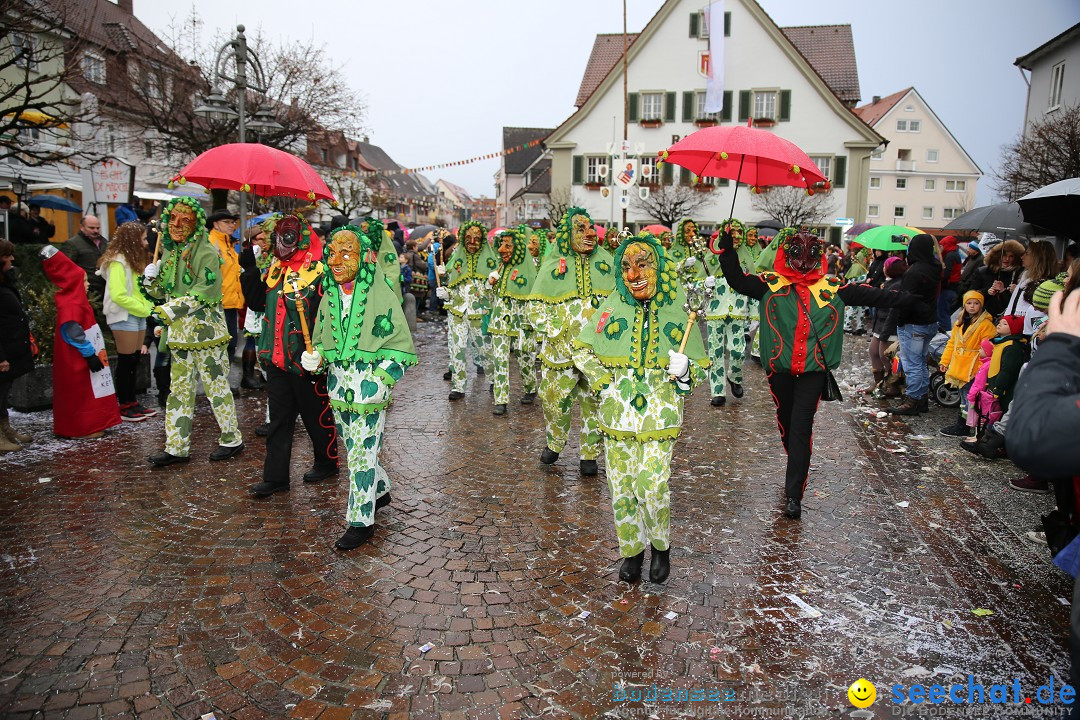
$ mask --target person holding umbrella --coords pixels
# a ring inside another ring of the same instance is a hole
[[[706,328],[709,356],[711,363],[708,374],[711,388],[711,405],[715,407],[726,405],[727,384],[731,385],[731,393],[736,398],[742,398],[743,365],[746,347],[746,325],[751,299],[730,289],[721,272],[717,255],[709,252],[705,259],[705,265],[711,276],[704,281],[712,285],[712,292],[707,301],[705,311]],[[724,225],[723,230],[731,234],[741,265],[743,260],[742,251],[745,246],[745,225],[737,219],[729,219]]]

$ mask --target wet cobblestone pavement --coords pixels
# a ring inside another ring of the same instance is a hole
[[[618,583],[618,556],[605,480],[577,474],[576,431],[560,462],[548,469],[537,461],[544,442],[541,407],[520,405],[514,388],[508,417],[493,417],[485,380],[471,379],[465,402],[448,404],[442,323],[421,323],[417,336],[422,361],[398,387],[387,420],[383,461],[395,484],[373,542],[347,555],[331,548],[343,528],[344,477],[307,486],[298,480],[312,459],[302,427],[297,431],[291,491],[259,502],[245,491],[261,474],[264,442],[250,431],[262,421],[264,396],[259,392],[237,400],[248,450],[230,462],[209,463],[217,431],[202,399],[190,464],[152,472],[144,458],[162,443],[162,417],[123,427],[92,444],[49,440],[0,461],[6,491],[0,502],[0,712],[4,718],[297,718],[734,717],[850,717],[847,686],[862,676],[878,685],[877,718],[892,715],[889,686],[977,681],[1035,687],[1068,676],[1066,644],[1071,580],[1051,566],[1046,549],[1024,538],[1053,499],[1006,491],[1012,465],[973,460],[936,431],[955,417],[943,409],[910,422],[875,416],[852,400],[823,404],[818,416],[814,463],[801,523],[782,517],[782,452],[762,371],[748,364],[745,398],[715,409],[700,389],[688,404],[686,430],[676,450],[672,481],[672,575],[666,586]],[[735,698],[726,702],[629,702],[614,699],[619,682],[627,692],[686,688]],[[45,438],[49,415],[16,416]],[[848,354],[861,364],[866,342],[848,337]],[[967,717],[1008,717],[1011,711],[999,708]],[[867,373],[849,369],[840,378],[861,383]],[[924,706],[908,709],[913,717],[928,716]]]

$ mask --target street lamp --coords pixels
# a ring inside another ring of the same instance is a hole
[[[18,213],[22,195],[27,193],[28,189],[28,185],[21,175],[11,181],[11,189],[16,195],[16,213]]]
[[[225,121],[234,117],[238,119],[238,135],[240,144],[246,142],[246,94],[249,89],[263,95],[267,92],[266,76],[258,56],[248,48],[244,25],[239,24],[236,36],[219,49],[215,64],[212,91],[194,111],[199,116],[214,121]],[[250,127],[257,132],[283,128],[275,120],[270,107],[264,106],[256,111]],[[237,92],[237,110],[233,109],[219,87],[226,81],[233,83]],[[246,193],[240,190],[240,229],[242,236],[246,228]],[[235,67],[235,74],[229,74],[228,67],[230,60]]]

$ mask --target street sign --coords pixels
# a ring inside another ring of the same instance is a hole
[[[841,227],[849,227],[855,224],[853,218],[836,218],[834,221],[834,225]]]
[[[625,189],[630,187],[636,184],[639,170],[637,159],[625,159],[619,160],[613,171],[613,184],[617,187]]]

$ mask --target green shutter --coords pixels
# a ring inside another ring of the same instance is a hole
[[[676,93],[673,91],[665,93],[663,113],[663,118],[665,122],[674,122],[676,117]]]
[[[669,163],[664,163],[662,166],[662,184],[669,186],[673,184],[673,172],[674,166]]]
[[[741,122],[748,120],[750,118],[751,106],[751,91],[745,90],[739,92],[739,101],[738,120]]]
[[[716,184],[721,187],[726,187],[730,185],[730,180],[726,178],[717,178]]]
[[[690,13],[690,20],[689,37],[694,38],[699,38],[699,29],[700,15],[697,11]]]
[[[572,158],[572,183],[576,185],[582,185],[584,177],[584,157],[581,155],[574,155]]]
[[[846,166],[847,156],[838,156],[834,158],[834,169],[832,182],[832,186],[838,188],[844,188],[846,183]]]
[[[791,105],[791,90],[780,90],[780,100],[779,121],[790,121]]]
[[[691,173],[688,169],[684,168],[680,168],[680,179],[679,181],[680,185],[691,185]]]
[[[724,36],[726,37],[730,36],[731,24],[731,12],[724,12]]]
[[[628,122],[638,122],[639,118],[639,93],[629,93],[628,98]]]
[[[723,108],[720,120],[726,122],[731,122],[733,113],[732,112],[733,92],[729,90],[725,90],[723,96]]]
[[[695,120],[696,109],[695,107],[695,93],[691,91],[683,91],[683,103],[682,122],[691,122]]]
[[[829,242],[836,245],[841,245],[841,229],[838,227],[829,227]]]

